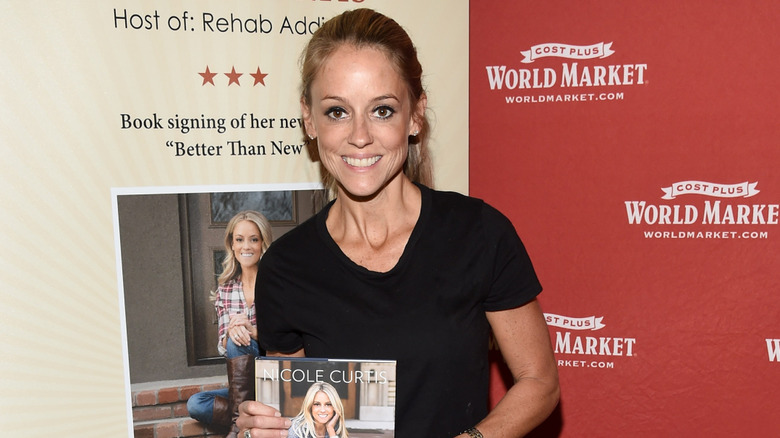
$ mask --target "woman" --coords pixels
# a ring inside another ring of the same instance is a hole
[[[288,438],[348,438],[348,433],[342,420],[344,409],[340,398],[335,388],[330,384],[323,382],[319,382],[312,385],[308,390],[304,398],[300,413],[292,419],[292,424],[289,430]]]
[[[264,215],[255,211],[241,211],[227,223],[224,242],[226,255],[222,263],[223,270],[218,279],[219,287],[213,299],[218,318],[218,352],[226,358],[228,373],[228,388],[223,390],[207,391],[193,395],[188,401],[187,406],[191,417],[208,424],[234,426],[238,405],[249,397],[253,386],[254,366],[254,358],[262,354],[258,345],[255,309],[254,305],[255,287],[259,261],[272,241],[271,225]],[[232,430],[233,436],[239,431]]]
[[[371,10],[361,9],[344,13],[326,22],[313,36],[302,56],[302,112],[307,136],[316,146],[319,159],[330,180],[337,197],[319,213],[277,241],[259,265],[263,282],[258,285],[260,345],[276,356],[395,359],[397,363],[396,435],[403,437],[515,437],[524,435],[544,420],[557,404],[559,392],[557,371],[544,318],[535,296],[542,291],[529,258],[510,221],[484,202],[455,193],[430,190],[430,174],[427,156],[428,123],[426,117],[427,98],[421,83],[422,71],[413,44],[404,30],[393,20]],[[237,423],[246,437],[278,436],[289,424],[276,410],[256,402],[243,402]],[[488,413],[489,369],[487,355],[491,329],[516,382],[497,406]]]

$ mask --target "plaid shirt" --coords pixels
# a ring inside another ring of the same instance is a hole
[[[218,334],[218,350],[221,355],[225,356],[226,350],[223,346],[223,341],[226,335],[230,319],[230,315],[241,313],[247,314],[248,318],[253,326],[257,325],[254,306],[247,307],[242,287],[241,280],[230,280],[218,288],[214,304],[217,312],[219,329]]]

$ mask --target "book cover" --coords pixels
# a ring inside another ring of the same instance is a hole
[[[307,438],[317,436],[317,431],[330,430],[328,438],[367,438],[371,437],[382,438],[394,437],[396,378],[396,361],[372,360],[354,360],[299,358],[259,357],[255,362],[256,400],[279,410],[282,415],[293,420],[290,437]]]

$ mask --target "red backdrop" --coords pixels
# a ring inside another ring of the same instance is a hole
[[[528,248],[545,290],[539,299],[547,317],[560,374],[562,397],[558,410],[536,433],[541,436],[775,436],[780,430],[780,296],[780,171],[780,89],[778,85],[780,1],[722,2],[662,0],[634,2],[472,2],[470,36],[470,193],[495,205],[511,218]],[[497,379],[493,388],[498,396],[503,389]]]

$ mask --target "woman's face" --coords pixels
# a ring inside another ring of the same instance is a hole
[[[359,197],[373,196],[399,176],[402,172],[408,149],[408,136],[420,129],[413,116],[415,111],[423,113],[426,102],[423,98],[416,105],[411,102],[407,85],[383,52],[373,48],[356,48],[350,45],[341,45],[324,63],[311,85],[311,106],[302,103],[302,110],[308,134],[317,136],[320,159],[325,167],[347,193]]]
[[[311,409],[311,413],[314,421],[321,424],[325,424],[333,417],[334,409],[330,400],[326,393],[322,391],[319,391],[315,394]]]
[[[232,250],[235,258],[242,267],[249,267],[257,265],[262,254],[262,240],[259,228],[254,222],[247,220],[243,220],[237,223],[233,231],[233,239]]]

